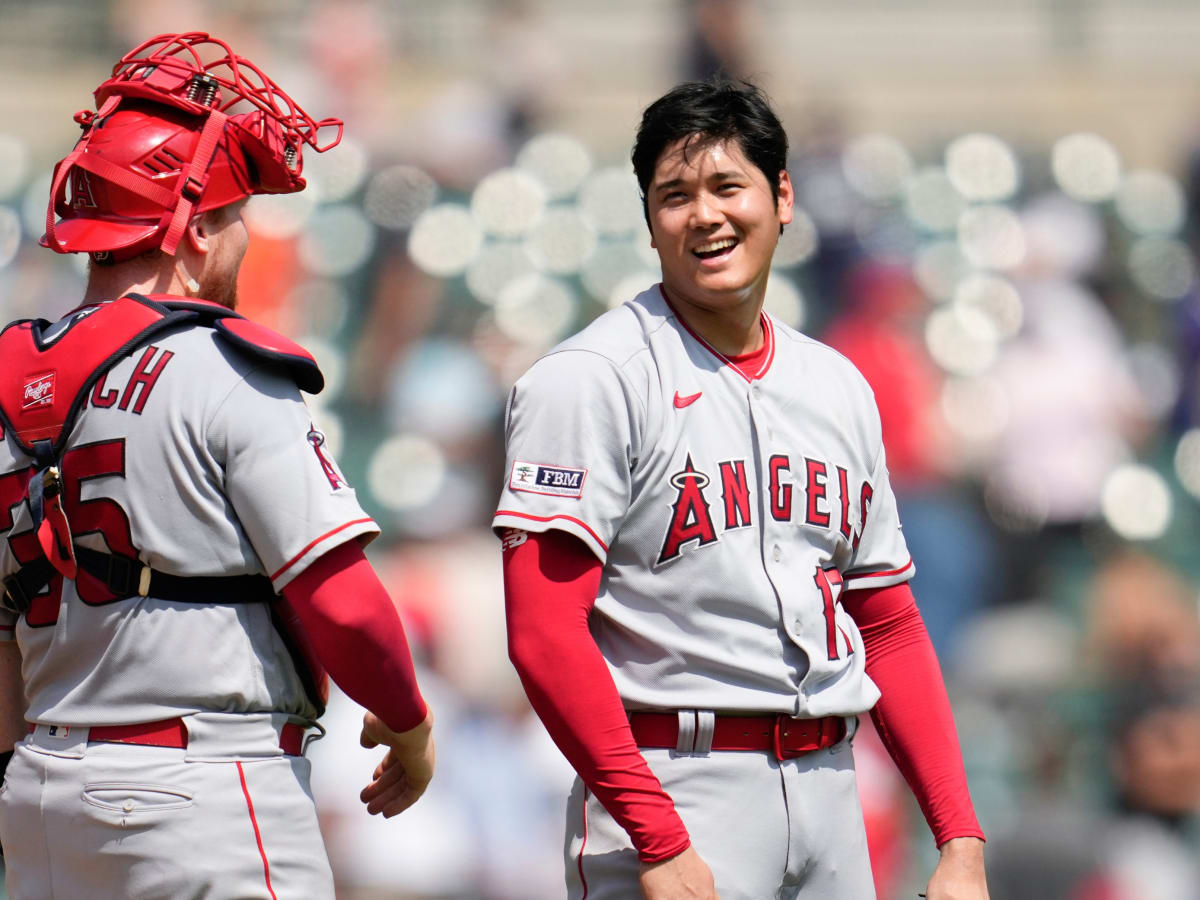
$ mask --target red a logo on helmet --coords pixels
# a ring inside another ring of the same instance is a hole
[[[85,207],[90,208],[97,208],[90,183],[89,176],[87,171],[77,167],[72,170],[71,177],[72,194],[71,207],[77,210]]]

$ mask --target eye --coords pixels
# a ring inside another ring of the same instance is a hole
[[[670,191],[663,196],[662,201],[665,204],[669,205],[678,203],[686,200],[687,194],[682,191]]]
[[[729,194],[735,192],[740,189],[741,185],[733,182],[722,183],[718,188],[718,192],[724,194]]]

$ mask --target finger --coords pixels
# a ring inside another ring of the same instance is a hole
[[[402,766],[393,765],[381,770],[377,769],[374,779],[361,791],[360,796],[364,802],[368,802],[401,781],[406,777],[406,773]]]
[[[367,805],[367,811],[373,815],[381,813],[402,801],[411,793],[411,785],[406,781],[401,781],[386,788],[370,799]]]
[[[367,749],[372,749],[380,744],[371,734],[370,734],[366,725],[365,724],[360,734],[360,745]]]

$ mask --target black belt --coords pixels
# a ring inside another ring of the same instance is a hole
[[[117,600],[138,596],[149,596],[174,602],[236,604],[268,600],[274,593],[270,580],[262,575],[214,576],[178,576],[151,569],[139,560],[115,554],[109,554],[77,546],[74,550],[79,567],[104,584]],[[40,559],[25,566],[3,580],[2,606],[21,615],[28,611],[34,599],[50,582],[56,571],[48,560]]]

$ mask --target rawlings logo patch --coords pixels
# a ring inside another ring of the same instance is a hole
[[[545,465],[519,460],[515,460],[513,466],[509,483],[510,489],[563,497],[580,498],[586,477],[587,469]]]
[[[22,410],[27,410],[37,407],[52,405],[54,399],[55,379],[55,373],[48,373],[34,378],[25,382],[22,400]]]

